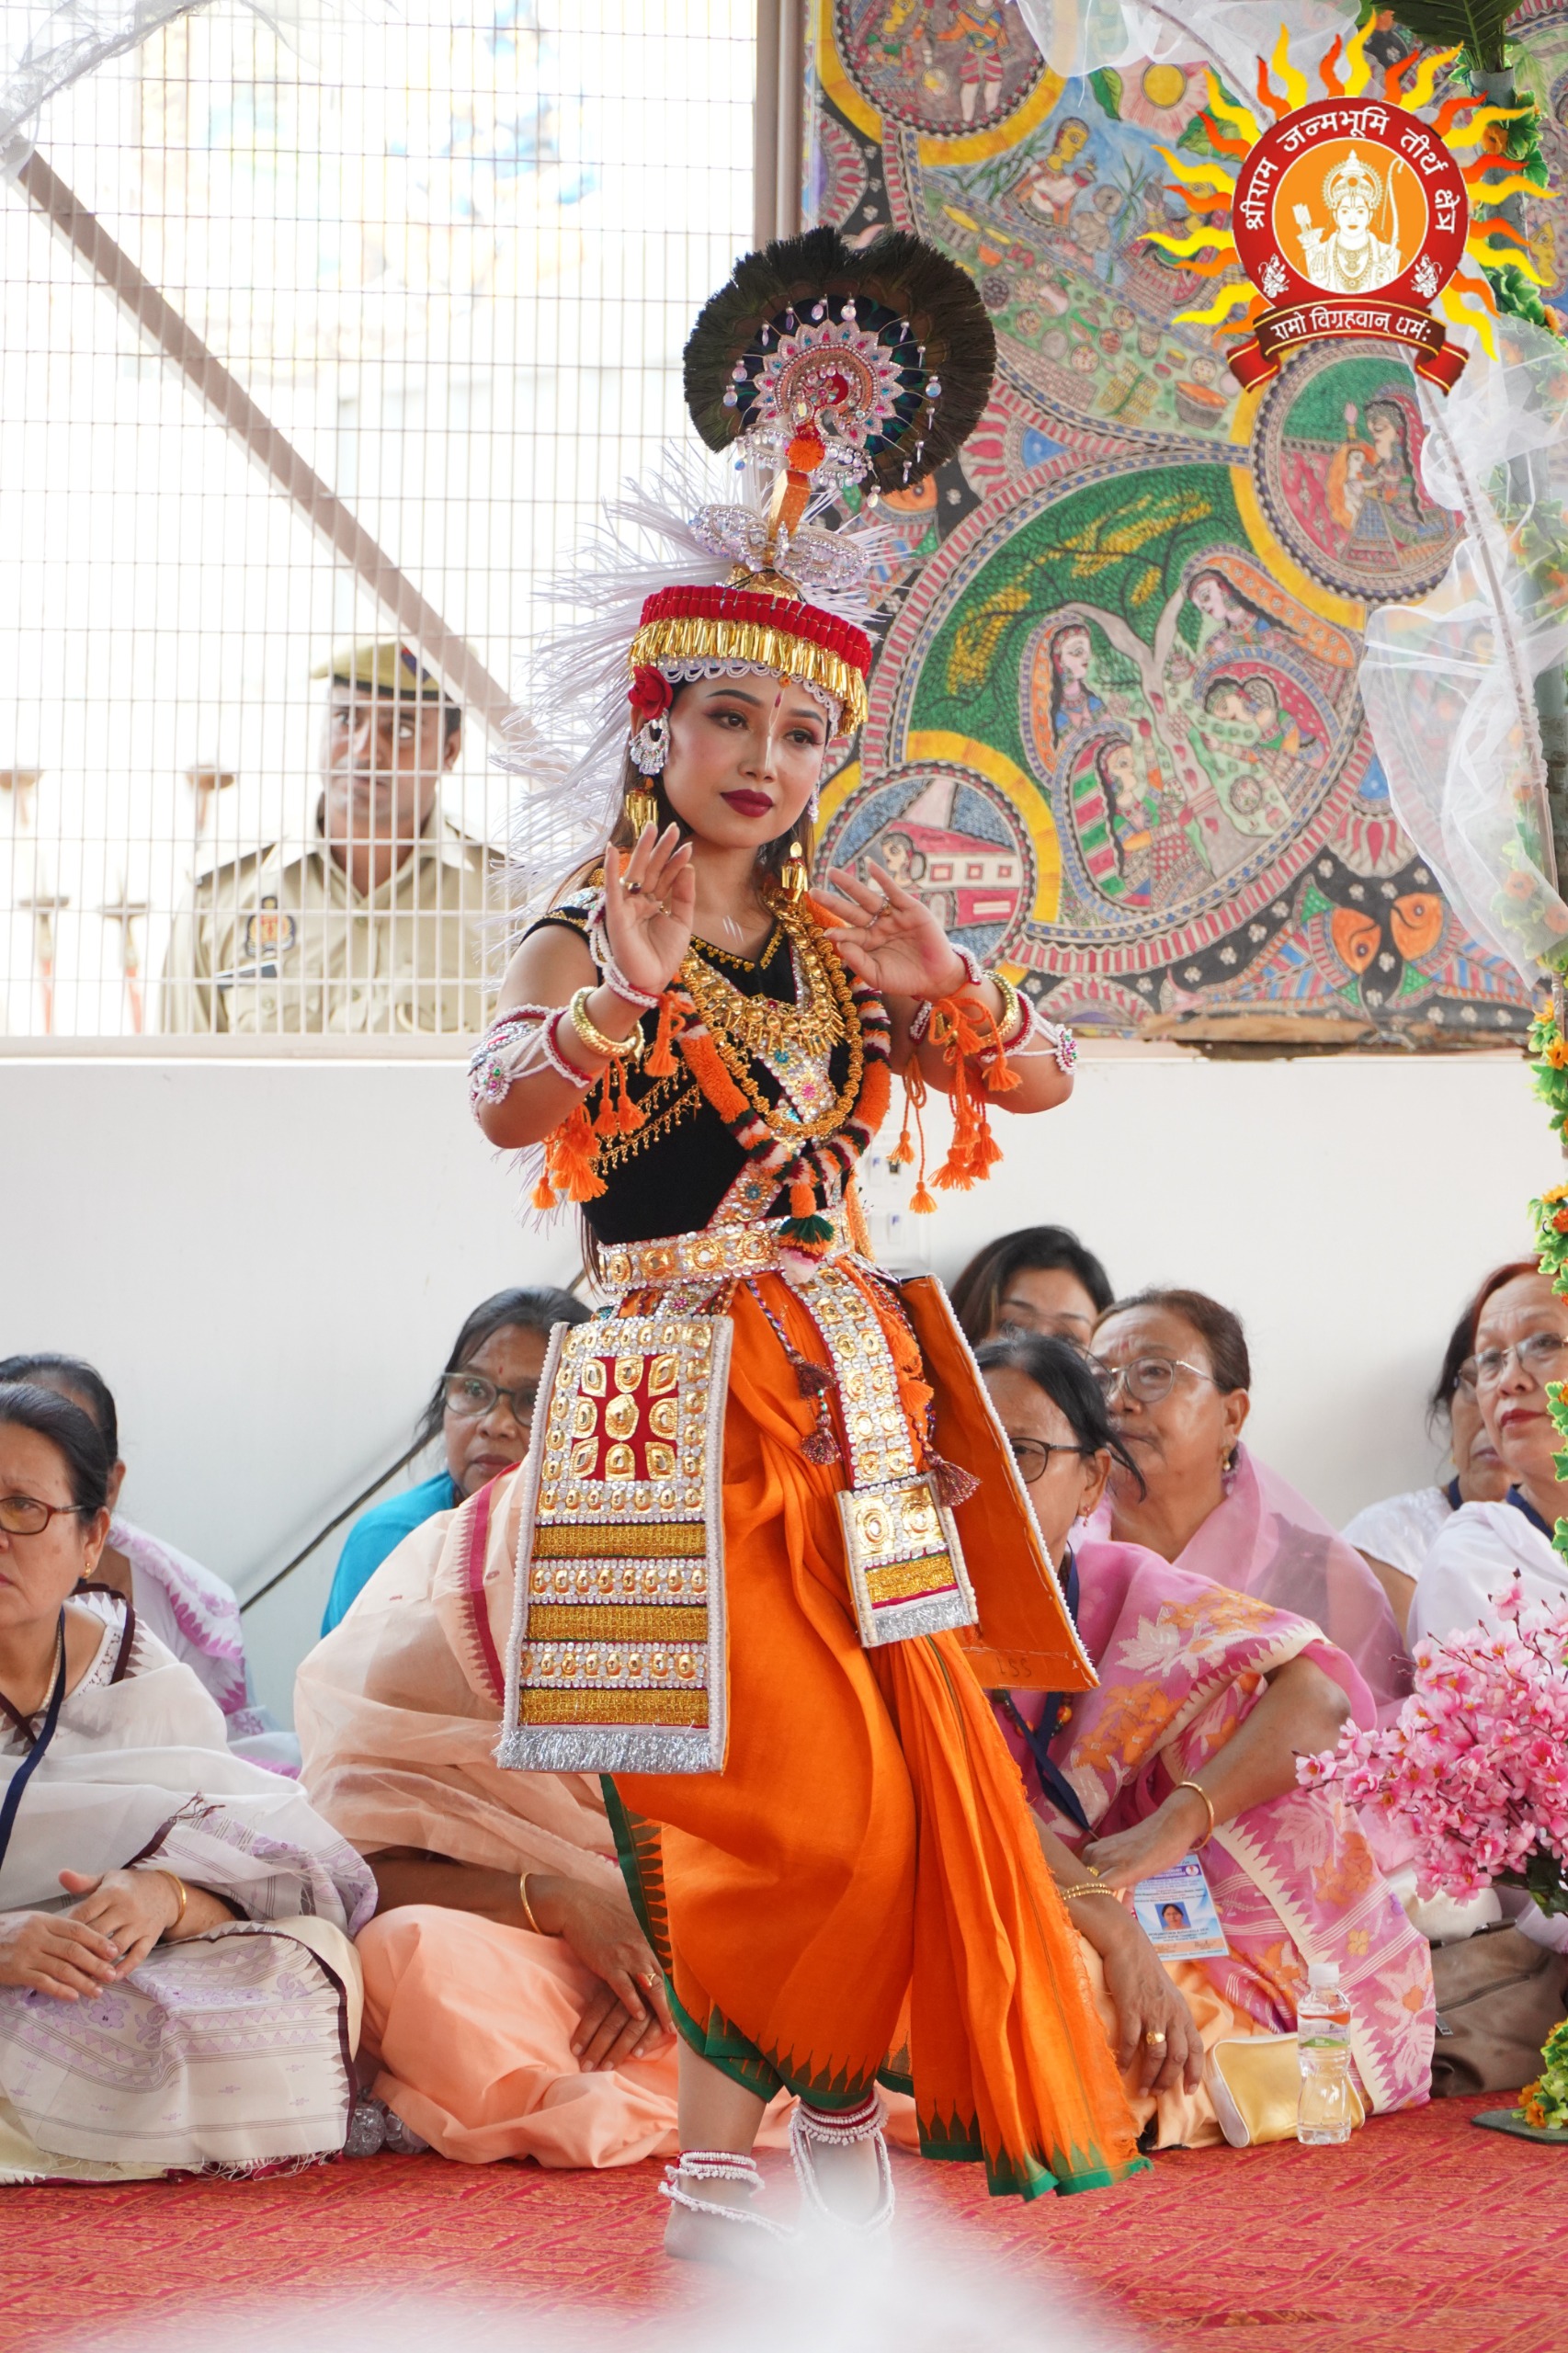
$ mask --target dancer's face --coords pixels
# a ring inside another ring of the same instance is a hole
[[[671,713],[669,757],[662,780],[671,810],[694,835],[717,847],[760,848],[787,833],[801,821],[821,777],[830,732],[823,707],[797,683],[769,675],[698,680],[679,694]]]

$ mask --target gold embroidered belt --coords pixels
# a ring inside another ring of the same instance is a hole
[[[613,1772],[722,1771],[726,1745],[722,1446],[733,1322],[683,1298],[650,1313],[603,1317],[551,1336],[527,1470],[500,1762],[529,1770]],[[860,1640],[870,1647],[974,1622],[978,1615],[952,1517],[931,1483],[901,1402],[893,1357],[882,1322],[844,1265],[829,1259],[791,1288],[821,1336],[834,1374],[847,1478],[835,1499]],[[617,1291],[724,1280],[769,1271],[786,1260],[775,1223],[731,1225],[606,1252],[605,1279]]]
[[[783,1262],[786,1247],[779,1240],[779,1221],[749,1221],[711,1226],[699,1232],[607,1248],[601,1255],[601,1278],[605,1289],[617,1293],[692,1280],[720,1281],[776,1270]]]

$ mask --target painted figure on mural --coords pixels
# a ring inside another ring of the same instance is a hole
[[[1214,786],[1220,803],[1239,834],[1264,837],[1284,829],[1291,820],[1291,807],[1274,775],[1274,758],[1279,737],[1269,738],[1267,728],[1233,676],[1214,679],[1203,695],[1200,718],[1190,740]]]
[[[1093,656],[1093,643],[1089,630],[1081,623],[1071,623],[1056,631],[1048,642],[1049,721],[1051,745],[1058,746],[1104,710],[1104,703],[1089,684]]]
[[[1445,533],[1448,518],[1433,509],[1424,511],[1412,457],[1410,418],[1402,401],[1390,397],[1371,400],[1361,412],[1353,402],[1346,404],[1346,440],[1332,460],[1326,483],[1330,507],[1346,531],[1346,549],[1353,554],[1367,552],[1383,542],[1402,550]]]
[[[1082,194],[1095,186],[1096,174],[1091,165],[1080,162],[1090,137],[1088,125],[1081,117],[1070,116],[1058,127],[1054,143],[1046,156],[1031,164],[1015,183],[1010,194],[1025,210],[1048,222],[1059,234],[1066,232],[1074,207]]]
[[[1314,222],[1311,208],[1301,203],[1293,207],[1303,270],[1313,284],[1327,291],[1348,295],[1366,294],[1392,281],[1403,267],[1395,223],[1392,236],[1378,237],[1370,226],[1384,204],[1386,190],[1382,175],[1351,151],[1325,177],[1323,199],[1335,225],[1327,230]]]
[[[1004,74],[1005,10],[1007,0],[958,0],[947,27],[937,37],[939,43],[957,46],[960,114],[966,126],[994,115],[1001,98]]]
[[[1010,927],[1017,916],[1024,888],[1024,869],[1017,845],[993,818],[978,820],[991,824],[995,835],[980,833],[972,809],[960,809],[960,784],[953,775],[938,772],[906,803],[898,818],[856,854],[857,870],[868,879],[879,866],[920,901],[944,928],[969,936]]]
[[[1187,595],[1200,620],[1191,665],[1196,670],[1244,654],[1264,658],[1306,681],[1333,710],[1346,708],[1353,695],[1357,648],[1344,631],[1320,618],[1277,584],[1250,558],[1226,551],[1195,571],[1187,582]],[[1172,656],[1172,676],[1181,676],[1185,658],[1179,652]]]

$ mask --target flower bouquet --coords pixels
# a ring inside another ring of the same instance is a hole
[[[1414,1843],[1418,1894],[1471,1897],[1495,1882],[1524,1889],[1545,1915],[1568,1913],[1568,1602],[1553,1608],[1526,1603],[1517,1580],[1490,1605],[1500,1623],[1416,1644],[1415,1687],[1394,1722],[1377,1730],[1346,1729],[1335,1750],[1298,1761],[1298,1779],[1305,1786],[1336,1783],[1348,1803],[1382,1812]],[[1542,2078],[1527,2092],[1523,2121],[1533,2136],[1544,2130],[1568,2142],[1568,2028],[1565,2023],[1547,2041]]]

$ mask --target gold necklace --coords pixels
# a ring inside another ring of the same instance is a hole
[[[794,953],[798,984],[803,984],[804,1003],[792,1006],[768,996],[747,996],[693,951],[687,955],[680,975],[727,1071],[775,1139],[794,1143],[820,1140],[841,1128],[859,1092],[864,1057],[860,1025],[846,972],[813,920],[801,910],[780,907],[778,915]],[[807,1099],[829,1087],[824,1068],[835,1046],[847,1040],[850,1059],[845,1083],[818,1111],[798,1112],[789,1098],[812,1063],[821,1072]],[[754,1057],[763,1062],[784,1088],[785,1100],[775,1103],[759,1087],[750,1068]]]

